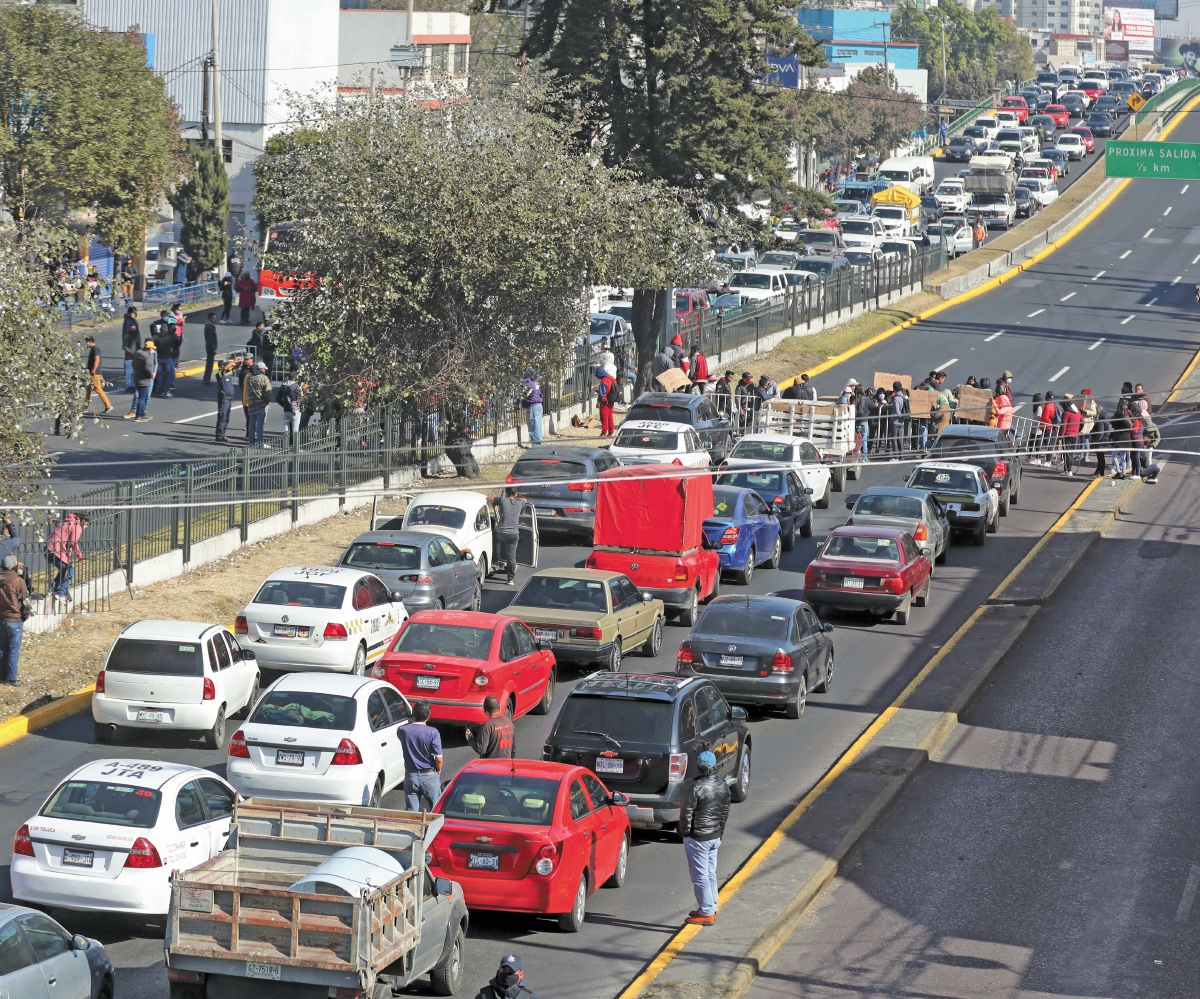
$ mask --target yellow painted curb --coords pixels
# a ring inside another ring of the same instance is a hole
[[[0,746],[4,746],[16,741],[31,732],[89,707],[95,688],[93,683],[87,687],[32,710],[25,714],[15,716],[0,723]]]

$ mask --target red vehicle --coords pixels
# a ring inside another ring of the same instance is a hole
[[[1082,139],[1088,153],[1094,153],[1095,149],[1095,138],[1089,127],[1080,125],[1069,130],[1071,133],[1079,135]]]
[[[587,897],[600,886],[619,887],[625,882],[630,836],[626,795],[610,792],[590,770],[580,766],[536,760],[478,760],[461,768],[434,808],[445,820],[432,845],[431,875],[459,882],[468,908],[555,915],[562,930],[576,933],[583,924]]]
[[[1068,109],[1064,105],[1058,104],[1050,104],[1045,107],[1042,113],[1051,117],[1054,121],[1057,128],[1061,129],[1067,127],[1069,123],[1070,117]]]
[[[1024,124],[1030,112],[1028,104],[1025,98],[1020,96],[1012,96],[1003,98],[1000,109],[1014,112],[1017,116],[1019,122]]]
[[[467,611],[423,610],[411,616],[387,652],[372,669],[372,675],[388,681],[410,699],[420,698],[430,701],[432,720],[467,725],[486,722],[482,701],[493,694],[513,720],[529,712],[547,714],[552,703],[556,664],[548,643],[539,643],[524,622],[509,616]]]
[[[260,297],[266,299],[279,299],[291,297],[298,288],[309,288],[315,285],[315,274],[302,275],[273,268],[271,264],[272,253],[279,254],[296,239],[296,223],[288,222],[270,226],[267,231],[267,241],[263,254],[263,265],[259,273]]]
[[[700,600],[715,598],[719,593],[720,561],[703,532],[704,519],[713,515],[713,480],[707,471],[697,474],[676,466],[639,465],[616,468],[601,473],[598,477],[593,551],[584,564],[588,568],[617,571],[627,575],[638,589],[662,600],[667,611],[674,611],[683,625],[692,626],[698,617]]]
[[[927,606],[933,565],[907,532],[896,529],[842,526],[832,532],[806,570],[804,599],[818,611],[830,608],[871,613],[879,617],[892,616],[897,624],[907,625],[912,605]]]

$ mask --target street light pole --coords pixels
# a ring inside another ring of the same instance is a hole
[[[941,30],[941,57],[943,73],[943,84],[940,101],[944,102],[946,98],[947,82],[947,64],[946,51],[945,28],[944,18],[939,17],[939,22]]]
[[[213,117],[215,146],[218,153],[219,162],[224,162],[224,156],[220,81],[218,0],[211,0],[212,46],[212,54],[211,61],[213,77]]]

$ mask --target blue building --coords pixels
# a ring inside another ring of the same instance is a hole
[[[886,58],[890,70],[918,70],[919,44],[912,42],[892,42],[891,37],[891,11],[818,8],[800,8],[797,14],[799,25],[820,42],[827,62],[849,64],[882,65]]]

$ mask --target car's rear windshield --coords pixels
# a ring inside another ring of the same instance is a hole
[[[836,245],[837,241],[836,234],[831,231],[807,231],[801,234],[802,241],[806,244]]]
[[[823,274],[827,274],[832,272],[836,265],[836,259],[805,259],[799,266],[800,270]]]
[[[162,798],[160,791],[117,782],[71,780],[64,783],[54,792],[40,813],[41,816],[128,827],[153,828],[156,824]]]
[[[796,255],[791,253],[779,252],[767,252],[759,261],[760,265],[783,266],[790,266],[796,261]]]
[[[645,450],[654,450],[671,451],[677,449],[679,433],[673,431],[626,428],[621,428],[614,442],[615,447]]]
[[[552,824],[559,785],[559,781],[530,777],[515,773],[494,774],[466,772],[460,775],[439,808],[443,816],[467,820],[548,826]]]
[[[760,459],[776,461],[785,461],[791,458],[793,445],[786,441],[781,442],[758,440],[742,440],[732,450],[730,457],[749,459]]]
[[[585,478],[587,474],[586,466],[582,463],[555,459],[531,458],[517,461],[510,474],[517,479],[566,479]]]
[[[554,732],[559,738],[567,736],[592,743],[612,745],[610,739],[622,744],[636,743],[663,746],[672,742],[672,704],[665,701],[619,697],[608,697],[586,694],[573,694],[567,698],[556,722]]]
[[[911,244],[902,242],[889,241],[885,241],[880,244],[880,249],[886,253],[895,253],[903,255],[908,255],[912,253],[914,248]]]
[[[512,603],[517,606],[562,610],[607,613],[608,609],[604,583],[600,580],[541,576],[534,576],[525,585]]]
[[[973,137],[966,134],[951,137],[948,144],[954,146],[967,145],[971,145],[970,138]]]
[[[357,706],[354,698],[330,694],[299,691],[284,691],[276,690],[268,693],[260,700],[248,722],[257,724],[344,731],[354,730]]]
[[[864,560],[899,561],[899,552],[898,543],[894,539],[852,535],[831,535],[820,556]]]
[[[843,220],[842,225],[843,233],[855,234],[872,235],[875,230],[871,223],[864,220]]]
[[[677,423],[690,425],[694,422],[691,411],[688,407],[672,405],[664,403],[645,403],[632,406],[626,418],[631,421],[653,421]]]
[[[776,613],[765,613],[759,608],[737,603],[716,603],[705,608],[692,631],[692,636],[697,638],[718,637],[731,637],[782,641],[788,638],[789,627],[788,616]]]
[[[854,511],[854,515],[906,518],[904,519],[920,519],[922,515],[922,502],[915,497],[890,494],[868,494],[861,497]]]
[[[717,480],[718,485],[730,486],[754,489],[757,493],[785,494],[784,477],[783,472],[761,471],[744,471],[742,472],[727,472],[720,475]]]
[[[589,324],[589,336],[608,336],[612,334],[615,324],[613,320],[602,318],[591,318]],[[677,303],[677,309],[679,308]]]
[[[769,290],[771,286],[771,275],[766,273],[757,274],[755,273],[740,273],[733,276],[729,283],[734,288],[741,287],[757,289],[765,289]]]
[[[343,565],[369,570],[415,570],[421,568],[421,548],[413,545],[384,542],[361,542],[352,544],[342,561]]]
[[[105,666],[106,671],[139,674],[148,674],[185,677],[199,677],[203,675],[202,643],[198,640],[186,641],[147,640],[126,638],[118,638]]]
[[[465,511],[456,507],[430,504],[423,504],[410,508],[406,516],[405,521],[406,526],[416,525],[444,527],[454,530],[461,529],[465,523],[466,515]]]
[[[736,509],[738,499],[741,494],[741,490],[732,488],[718,486],[713,488],[713,517],[719,518],[726,517],[733,517]]]
[[[341,609],[347,587],[335,585],[316,583],[305,580],[269,580],[260,589],[253,602],[263,604],[310,607],[329,609]]]
[[[453,657],[480,660],[488,659],[494,629],[490,628],[410,621],[397,638],[392,651],[403,654]]]
[[[911,481],[912,487],[936,490],[945,490],[964,491],[974,494],[977,488],[977,479],[972,472],[927,468],[922,468],[917,470]]]
[[[995,442],[978,438],[954,437],[942,437],[935,441],[930,452],[935,455],[974,454],[985,454],[994,453],[997,446]]]

